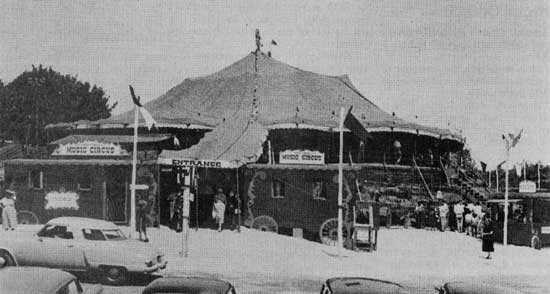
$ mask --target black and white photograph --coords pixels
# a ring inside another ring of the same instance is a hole
[[[543,0],[397,0],[211,1],[189,0],[0,0],[0,294],[162,294],[313,293],[330,294],[419,293],[440,294],[550,294],[550,2]]]

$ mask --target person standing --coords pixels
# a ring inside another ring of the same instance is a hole
[[[415,208],[415,215],[416,221],[418,228],[422,229],[424,226],[424,207],[422,203],[420,202],[418,202],[416,207]]]
[[[454,207],[455,219],[456,217],[457,231],[460,233],[464,232],[463,231],[463,222],[464,206],[462,202],[458,202]]]
[[[488,214],[486,214],[483,219],[482,243],[482,251],[487,253],[486,259],[491,259],[491,252],[494,252],[493,228],[492,222]]]
[[[137,219],[137,227],[139,234],[139,240],[141,240],[145,242],[149,242],[146,230],[148,222],[148,217],[147,213],[148,211],[147,207],[148,205],[147,200],[144,199],[144,197],[141,197],[137,204],[137,211],[136,215]],[[144,238],[143,240],[142,238],[142,233]]]
[[[14,230],[17,225],[17,213],[15,207],[15,201],[16,199],[15,192],[10,190],[6,190],[7,195],[0,200],[0,207],[2,207],[2,225],[5,230]]]
[[[441,229],[442,231],[446,231],[448,224],[448,219],[449,209],[448,204],[442,201],[442,203],[439,207],[439,213],[441,225]]]
[[[214,203],[213,208],[212,215],[215,221],[218,226],[218,232],[221,232],[224,221],[225,211],[227,200],[222,188],[218,188],[218,192],[214,197]]]
[[[240,231],[240,224],[241,204],[241,200],[238,194],[235,194],[233,190],[232,189],[229,193],[229,209],[232,217],[231,220],[232,224],[231,229],[233,230],[236,228],[239,233]]]

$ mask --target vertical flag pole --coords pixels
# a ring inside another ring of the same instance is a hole
[[[339,135],[339,153],[338,176],[338,219],[337,244],[339,248],[343,248],[343,210],[342,204],[343,200],[343,133],[344,121],[345,109],[342,107],[340,110]]]
[[[136,210],[135,212],[136,206],[136,182],[137,154],[138,129],[138,119],[139,113],[138,106],[134,105],[135,110],[134,125],[133,150],[132,169],[131,184],[130,188],[131,192],[130,207],[130,224],[129,235],[130,239],[132,237],[132,233],[136,228]]]

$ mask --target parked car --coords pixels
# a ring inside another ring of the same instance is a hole
[[[440,288],[438,289],[440,294],[522,294],[522,292],[518,290],[503,287],[484,283],[472,282],[450,282],[445,284]]]
[[[320,294],[376,294],[380,293],[389,294],[398,294],[411,293],[406,288],[396,283],[386,281],[367,278],[355,277],[338,277],[329,279],[324,283],[321,290]]]
[[[228,282],[221,280],[208,278],[190,277],[163,277],[155,280],[145,287],[142,294],[167,293],[204,294],[236,294],[234,287]]]
[[[74,275],[60,270],[36,267],[5,267],[0,270],[0,293],[19,294],[78,294],[82,293],[89,294],[101,294],[103,291],[102,286],[96,285],[86,291],[84,291],[79,281]]]
[[[40,266],[61,269],[71,272],[85,272],[98,275],[103,283],[116,285],[125,283],[131,274],[152,274],[166,267],[167,262],[164,258],[164,254],[157,250],[153,250],[149,244],[126,238],[118,226],[106,221],[93,219],[72,217],[53,218],[39,230],[37,234],[28,238],[5,238],[0,240],[0,257],[23,266]]]
[[[415,293],[446,294],[522,294],[522,292],[514,289],[478,282],[449,282],[439,287],[428,289],[419,289],[408,287],[392,282],[367,278],[341,277],[328,279],[323,285],[320,293],[323,294],[386,294],[402,294],[406,293],[411,294]]]

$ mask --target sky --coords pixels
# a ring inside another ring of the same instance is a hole
[[[542,0],[518,1],[513,0],[445,1],[438,0],[340,1],[317,0],[309,1],[3,1],[0,5],[3,15],[0,19],[0,79],[7,83],[34,65],[41,64],[99,86],[118,104],[115,113],[126,111],[132,107],[127,85],[131,83],[145,102],[158,97],[187,78],[213,73],[238,60],[254,50],[254,30],[260,29],[265,45],[264,51],[271,50],[275,59],[297,67],[322,74],[337,75],[347,74],[362,94],[386,111],[411,121],[454,130],[463,135],[475,158],[492,164],[504,159],[502,133],[524,132],[516,150],[521,158],[534,162],[540,160],[550,164],[550,61],[549,2]],[[277,42],[277,46],[269,45],[271,39]]]

